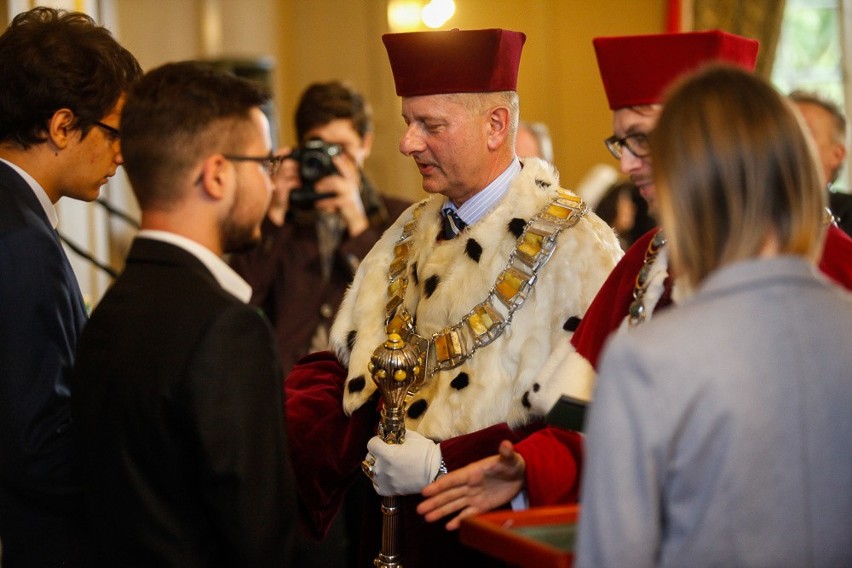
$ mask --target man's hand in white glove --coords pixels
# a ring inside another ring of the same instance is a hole
[[[434,480],[440,471],[442,455],[438,444],[412,430],[406,430],[404,444],[388,444],[376,435],[368,443],[367,447],[369,452],[366,461],[370,461],[372,456],[375,460],[372,469],[371,479],[376,492],[382,496],[418,494],[423,488]]]

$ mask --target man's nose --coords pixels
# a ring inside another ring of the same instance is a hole
[[[627,174],[641,167],[643,159],[637,157],[625,147],[622,149],[620,161],[620,168],[622,173]]]
[[[414,153],[422,149],[423,146],[421,137],[418,134],[414,125],[409,125],[406,129],[401,138],[399,145],[399,149],[402,154],[406,156],[410,156]]]

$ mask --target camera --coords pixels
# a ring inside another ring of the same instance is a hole
[[[317,181],[327,176],[339,173],[331,160],[342,152],[342,147],[338,144],[327,143],[318,138],[308,140],[302,146],[295,149],[286,157],[298,161],[298,169],[302,187],[290,193],[290,199],[291,205],[306,207],[310,206],[318,200],[333,195],[329,193],[316,193],[315,186]]]

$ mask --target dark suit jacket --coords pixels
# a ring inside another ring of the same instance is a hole
[[[10,568],[23,567],[76,566],[82,534],[79,529],[81,516],[80,488],[71,420],[69,380],[79,334],[86,318],[83,302],[75,276],[54,230],[31,188],[12,168],[0,161],[0,537],[3,547],[3,565]]]
[[[296,511],[294,486],[288,460],[284,422],[282,374],[270,326],[257,309],[245,304],[222,289],[204,265],[190,253],[165,242],[139,238],[132,245],[125,270],[97,307],[82,335],[74,378],[73,410],[78,425],[85,464],[87,502],[99,566],[202,567],[214,566],[276,567],[285,565]]]

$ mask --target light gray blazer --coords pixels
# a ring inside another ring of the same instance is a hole
[[[587,452],[581,496],[582,508],[577,567],[712,566],[852,566],[852,296],[816,274],[812,267],[795,256],[739,262],[710,275],[692,298],[632,332],[615,337],[605,350],[587,430]]]

